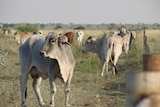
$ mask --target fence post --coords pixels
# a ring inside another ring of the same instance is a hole
[[[150,54],[150,50],[148,45],[147,42],[147,38],[146,33],[144,28],[144,54],[142,55],[143,57],[143,72],[136,72],[134,71],[127,73],[126,78],[127,100],[127,107],[160,107],[160,72],[157,71],[160,71],[160,54]]]

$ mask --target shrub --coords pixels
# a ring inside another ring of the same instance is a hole
[[[3,66],[6,61],[5,56],[7,56],[8,53],[3,50],[2,49],[0,46],[0,67]]]
[[[80,29],[84,30],[86,28],[83,26],[79,26],[73,29]]]
[[[27,25],[29,26],[23,25],[21,25],[17,27],[17,30],[23,32],[31,32],[38,31],[38,27],[37,26]]]

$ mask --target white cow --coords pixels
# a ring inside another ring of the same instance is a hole
[[[102,68],[101,76],[103,76],[105,69],[106,67],[106,71],[108,74],[108,62],[111,61],[112,63],[112,72],[115,76],[116,70],[116,64],[119,57],[122,52],[123,39],[119,36],[117,34],[111,33],[107,36],[103,36],[103,37],[98,39],[91,37],[90,37],[87,39],[85,44],[82,50],[83,53],[91,52],[96,53],[99,57],[101,61],[103,67]]]
[[[50,102],[50,106],[55,106],[54,99],[54,98],[56,91],[55,80],[56,78],[60,78],[65,84],[65,90],[64,88],[65,94],[65,106],[69,106],[68,102],[69,96],[70,84],[73,73],[73,72],[75,65],[75,61],[72,53],[70,44],[65,40],[67,40],[63,35],[62,37],[59,33],[51,32],[45,37],[46,36],[35,35],[28,39],[25,43],[21,45],[19,50],[20,52],[20,64],[21,76],[20,80],[21,92],[21,105],[25,107],[26,99],[27,85],[28,75],[30,74],[33,79],[33,81],[32,85],[35,93],[40,105],[45,105],[41,96],[40,89],[41,80],[46,78],[49,77],[50,89],[51,97]]]
[[[82,42],[84,34],[82,31],[78,31],[77,33],[76,31],[76,39],[78,43],[79,46],[82,46]]]
[[[121,28],[121,29],[118,35],[119,35],[123,38],[123,42],[124,46],[123,44],[126,55],[127,53],[128,55],[129,47],[130,49],[132,43],[135,38],[136,37],[135,32],[130,32],[125,29],[126,28]]]

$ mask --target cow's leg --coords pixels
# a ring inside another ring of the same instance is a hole
[[[21,42],[22,41],[18,40],[18,44],[21,44]]]
[[[38,78],[34,78],[33,81],[32,86],[34,90],[35,93],[40,105],[44,105],[44,104],[40,91],[40,87],[42,78],[40,77]]]
[[[116,73],[115,69],[116,71],[115,65],[113,66],[112,64],[112,73],[114,77]]]
[[[80,38],[78,38],[77,42],[78,40],[78,46],[80,46]]]
[[[69,75],[69,77],[66,83],[65,84],[65,90],[64,88],[65,96],[65,106],[70,106],[68,102],[69,98],[70,85],[73,74],[73,69],[72,69]]]
[[[106,61],[102,63],[104,64],[103,65],[101,75],[102,77],[104,74],[106,68],[106,76],[108,76],[108,62]]]
[[[112,73],[115,77],[116,71],[117,73],[116,68],[116,64],[118,60],[119,56],[120,55],[114,57],[114,61],[113,64],[115,65],[112,65]]]
[[[124,45],[126,55],[127,54],[129,49],[129,44],[127,43],[125,44]]]
[[[27,82],[29,73],[28,72],[23,70],[24,71],[20,70],[22,71],[21,74],[20,80],[21,94],[21,105],[22,107],[25,106],[27,94]]]
[[[127,54],[129,50],[129,42],[128,40],[127,47]]]
[[[105,67],[106,67],[104,62],[102,62],[103,67],[102,65],[101,77],[102,76],[104,75]]]
[[[55,76],[50,75],[49,77],[50,89],[50,95],[51,93],[50,102],[50,106],[54,106],[53,107],[55,106],[54,99],[56,92],[56,86],[54,80],[53,76],[54,77]]]
[[[80,46],[82,46],[82,38],[80,38]]]
[[[108,70],[108,61],[105,62],[106,72],[106,78],[107,78],[109,73]]]

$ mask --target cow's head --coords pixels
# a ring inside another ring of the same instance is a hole
[[[15,38],[18,42],[18,44],[21,44],[20,35],[18,32],[15,32],[14,35],[14,40]]]
[[[122,38],[123,37],[127,34],[127,30],[125,28],[121,28],[119,34]]]
[[[82,50],[83,53],[91,52],[95,52],[96,50],[96,42],[95,41],[96,39],[91,36],[89,37],[88,37]]]
[[[62,54],[60,52],[62,48],[62,45],[69,45],[71,44],[67,42],[67,37],[61,35],[63,34],[55,32],[51,32],[46,36],[45,41],[45,43],[42,50],[41,49],[40,55],[44,57],[47,57],[55,59],[57,58],[57,55]]]

